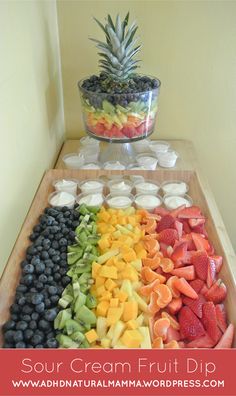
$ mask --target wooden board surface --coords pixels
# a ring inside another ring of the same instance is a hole
[[[167,140],[170,144],[172,149],[178,152],[180,156],[177,161],[175,169],[178,170],[196,170],[196,153],[192,142],[187,140]],[[63,169],[65,168],[64,164],[62,160],[63,156],[69,153],[78,152],[79,148],[81,148],[79,140],[66,140],[62,147],[62,148],[55,166],[56,169]],[[107,143],[102,142],[100,145],[102,150]]]
[[[189,195],[192,197],[195,204],[201,206],[203,213],[208,217],[207,226],[209,238],[213,243],[217,254],[222,255],[224,259],[224,265],[220,275],[223,280],[227,285],[228,289],[228,294],[226,303],[229,320],[236,325],[236,310],[235,306],[236,296],[236,257],[226,231],[213,197],[209,188],[205,180],[199,176],[196,171],[189,171],[177,170],[173,171],[159,170],[157,171],[139,171],[138,173],[148,179],[152,179],[159,182],[167,180],[185,180],[189,185]],[[20,275],[20,263],[25,257],[25,251],[29,243],[28,237],[42,212],[48,204],[48,195],[53,191],[52,182],[57,179],[72,177],[79,180],[90,179],[95,179],[101,176],[106,176],[123,173],[123,175],[136,174],[138,171],[97,171],[85,170],[81,171],[75,170],[49,170],[45,175],[40,185],[17,240],[0,281],[0,329],[9,316],[9,308],[14,299],[15,289],[19,281]]]

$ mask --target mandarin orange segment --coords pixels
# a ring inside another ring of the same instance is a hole
[[[175,281],[179,278],[176,276],[171,276],[167,281],[166,283],[169,288],[171,291],[173,297],[175,298],[179,298],[180,296],[180,292],[175,286]]]
[[[167,285],[165,284],[158,284],[152,289],[157,293],[158,297],[158,301],[157,302],[161,308],[163,308],[170,303],[172,299],[172,295],[171,291]]]
[[[151,292],[150,297],[150,301],[148,307],[149,312],[154,315],[155,314],[160,310],[160,307],[158,303],[158,297],[157,293],[153,292]]]
[[[169,309],[170,314],[175,314],[181,309],[183,302],[182,303],[182,298],[180,297],[178,298],[173,298],[171,302],[170,302],[168,306],[168,311]]]
[[[176,330],[179,330],[180,328],[180,326],[178,322],[175,318],[165,311],[163,311],[161,315],[163,319],[164,318],[168,319],[170,321],[170,325]]]
[[[151,293],[160,282],[159,279],[155,279],[153,282],[141,287],[140,286],[139,292],[140,290],[140,294],[142,294],[144,296],[150,296]]]
[[[173,341],[168,342],[170,343],[164,344],[164,348],[169,349],[180,349],[179,343],[175,340],[171,340]]]
[[[155,253],[159,251],[160,247],[158,241],[154,239],[149,239],[151,240],[145,240],[144,243],[145,248],[148,252],[148,253],[151,257],[155,255]]]
[[[171,272],[174,268],[174,264],[172,260],[169,258],[162,258],[160,263],[161,269],[162,267],[163,272],[167,273]]]
[[[145,283],[153,282],[154,280],[159,279],[160,281],[159,275],[149,267],[147,266],[143,266],[141,270],[141,274],[142,278]],[[164,282],[159,282],[162,283]]]
[[[156,229],[156,220],[154,219],[147,219],[146,224],[144,224],[142,225],[142,229],[144,229],[146,233],[151,234],[149,233],[154,233]]]
[[[146,258],[142,259],[142,264],[145,266],[147,266],[154,270],[158,268],[160,264],[160,260],[161,261],[160,257],[155,257],[157,258]]]
[[[164,347],[163,341],[162,337],[158,337],[156,338],[155,338],[152,344],[152,348],[157,349],[163,349]]]
[[[167,318],[163,318],[156,320],[154,324],[153,331],[154,329],[154,335],[157,337],[162,337],[164,341],[165,340],[167,335],[167,331],[170,325],[170,320]]]

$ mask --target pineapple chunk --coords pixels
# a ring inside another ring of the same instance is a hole
[[[119,249],[113,249],[115,250],[111,250],[101,256],[98,257],[97,261],[99,264],[103,264],[112,257],[113,257],[119,254]]]
[[[116,284],[112,279],[108,278],[105,282],[105,287],[108,291],[112,291],[115,287],[116,288],[117,285]]]
[[[138,305],[137,301],[133,300],[133,301],[124,302],[124,308],[123,312],[122,319],[126,322],[133,319],[136,319],[138,315]]]
[[[138,326],[137,321],[132,319],[133,320],[129,320],[126,324],[127,329],[132,330],[138,329],[137,328]]]
[[[147,312],[148,310],[148,306],[146,302],[134,291],[133,292],[133,296],[137,302],[140,310],[144,312]]]
[[[125,324],[121,321],[119,321],[115,324],[114,329],[113,336],[111,344],[112,348],[113,347],[115,346],[118,340],[121,336],[125,328]]]
[[[119,299],[117,298],[111,298],[110,303],[110,307],[111,307],[115,308],[119,306]]]
[[[120,302],[125,302],[127,300],[128,296],[128,294],[124,291],[120,290],[115,294],[117,298],[118,298]]]
[[[140,333],[141,333],[143,337],[143,341],[141,343],[140,347],[143,349],[152,349],[151,342],[150,334],[149,329],[148,327],[139,327],[139,329],[138,329]]]
[[[99,316],[98,318],[97,316],[96,330],[98,337],[99,340],[101,340],[106,336],[107,330],[107,321],[105,317]]]
[[[109,306],[109,302],[107,301],[101,301],[103,302],[99,302],[98,306],[97,304],[96,312],[96,316],[101,316],[105,317],[107,313]]]
[[[125,330],[125,331],[122,337],[121,336],[121,341],[126,347],[131,348],[139,348],[143,340],[143,336],[142,335],[138,330]]]
[[[110,307],[108,308],[107,317],[107,321],[108,325],[112,325],[116,323],[121,318],[123,311],[124,310],[120,307],[118,307],[112,308],[114,307]]]
[[[101,265],[94,261],[92,264],[92,277],[95,278],[96,278],[96,275],[97,277],[99,271],[101,267]]]
[[[111,339],[105,337],[101,339],[101,346],[104,348],[110,348],[111,344]]]
[[[111,266],[103,265],[100,271],[99,270],[99,275],[102,277],[114,279],[117,279],[118,275],[117,277],[117,268],[115,266]]]
[[[104,278],[106,277],[96,276],[95,280],[95,284],[97,288],[102,285],[104,285],[106,279]]]

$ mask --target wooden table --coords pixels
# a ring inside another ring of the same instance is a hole
[[[176,166],[174,169],[179,170],[195,170],[197,167],[197,159],[195,150],[192,142],[187,140],[167,140],[170,144],[172,149],[179,153],[179,157],[177,161]],[[63,156],[69,153],[77,152],[80,147],[80,140],[66,140],[63,145],[56,163],[55,166],[56,169],[66,169],[62,160]],[[101,148],[107,143],[101,143]]]

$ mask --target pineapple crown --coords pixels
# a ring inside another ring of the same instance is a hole
[[[100,67],[110,80],[114,80],[123,81],[129,79],[136,68],[140,66],[136,65],[139,61],[132,58],[139,52],[141,45],[135,46],[137,42],[138,38],[134,38],[136,32],[138,27],[135,21],[128,28],[129,15],[129,11],[122,22],[119,13],[116,17],[116,22],[114,23],[110,15],[107,16],[105,25],[95,18],[94,19],[105,34],[106,42],[104,42],[91,38],[89,39],[96,43],[96,46],[99,50],[99,54],[101,58],[99,62]]]

